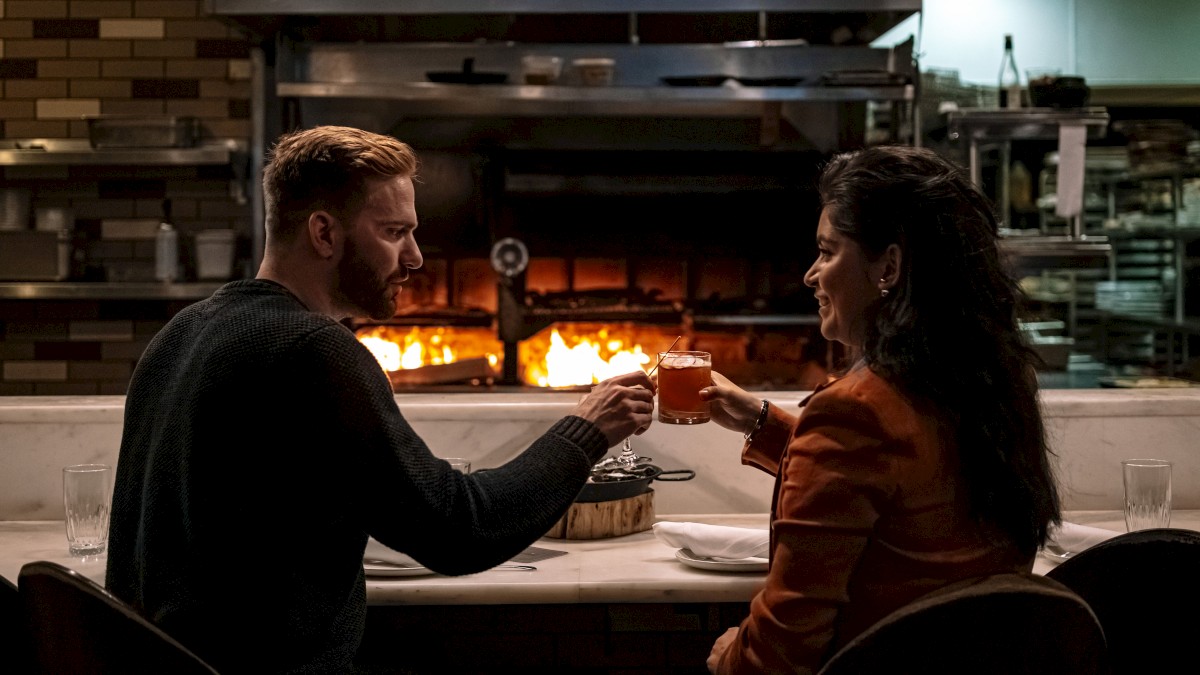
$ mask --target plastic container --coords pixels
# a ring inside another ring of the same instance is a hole
[[[196,261],[197,277],[202,280],[220,280],[229,279],[232,275],[236,240],[236,231],[229,229],[215,229],[198,232],[195,236],[196,246]]]
[[[532,54],[523,56],[521,61],[524,83],[534,85],[545,85],[554,84],[559,79],[562,69],[562,58],[557,56]]]
[[[31,191],[25,188],[6,187],[8,188],[0,188],[0,230],[9,231],[28,230],[30,222]]]
[[[70,207],[51,206],[49,207],[38,207],[35,211],[35,230],[46,232],[73,231],[75,224],[75,213]]]
[[[170,222],[161,222],[155,238],[155,279],[164,282],[171,282],[178,279],[179,267],[179,254],[178,233]]]
[[[614,77],[615,61],[610,58],[580,58],[572,60],[572,65],[578,76],[581,86],[609,86],[613,84]]]

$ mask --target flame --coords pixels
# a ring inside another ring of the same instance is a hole
[[[545,387],[561,387],[589,385],[612,376],[644,367],[651,359],[639,344],[627,349],[621,339],[607,339],[607,330],[603,330],[594,342],[590,336],[576,336],[574,346],[569,346],[557,327],[550,333],[549,346],[541,362],[527,362],[524,374],[525,381]]]
[[[385,371],[409,370],[431,365],[449,364],[463,358],[485,357],[494,369],[499,362],[503,347],[490,329],[457,329],[446,327],[431,328],[415,326],[404,332],[402,328],[387,326],[378,326],[358,334],[358,339],[375,357]]]
[[[520,342],[518,347],[519,377],[526,384],[544,387],[568,387],[589,385],[619,374],[639,369],[649,370],[658,350],[665,349],[675,337],[675,332],[670,329],[631,325],[575,324],[560,324]],[[486,357],[494,369],[502,360],[503,346],[491,329],[410,327],[378,326],[360,333],[358,338],[372,353],[386,372],[454,362],[460,359]]]

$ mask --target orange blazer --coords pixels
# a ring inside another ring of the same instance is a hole
[[[929,413],[867,367],[861,366],[820,386],[802,403],[799,417],[772,405],[766,425],[743,450],[742,461],[776,476],[772,507],[770,568],[763,589],[752,599],[750,612],[718,666],[719,674],[815,672],[841,646],[887,614],[921,595],[959,579],[995,573],[1032,570],[1033,556],[1022,555],[1006,537],[970,519],[954,434]]]

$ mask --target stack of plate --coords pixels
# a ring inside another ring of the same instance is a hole
[[[1171,310],[1172,294],[1159,281],[1135,281],[1121,280],[1119,281],[1096,281],[1096,309],[1134,316],[1149,317],[1162,317]]]

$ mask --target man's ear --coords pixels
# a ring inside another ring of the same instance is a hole
[[[306,225],[307,235],[311,245],[318,256],[324,259],[329,259],[334,256],[340,245],[340,238],[339,223],[332,215],[325,211],[315,211],[309,214]]]

